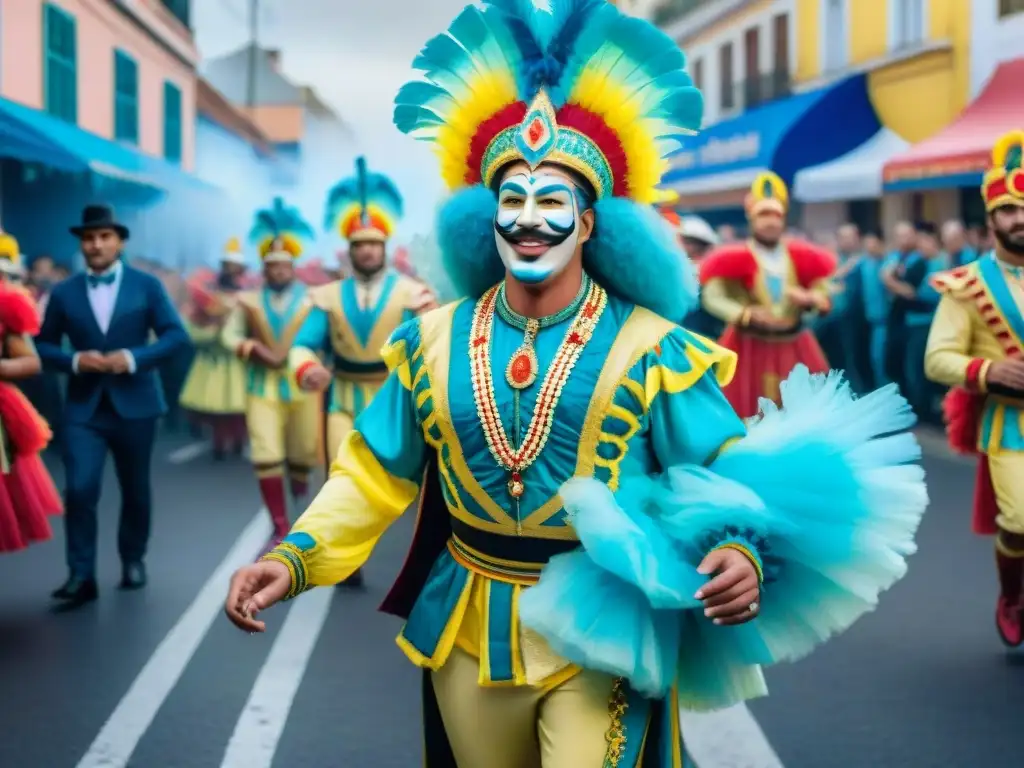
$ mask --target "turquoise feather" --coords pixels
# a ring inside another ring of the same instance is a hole
[[[325,208],[324,223],[324,231],[329,231],[338,226],[340,220],[354,208],[358,209],[363,216],[370,206],[382,211],[397,222],[402,218],[404,211],[404,200],[396,185],[385,175],[368,171],[364,156],[356,159],[356,172],[354,176],[341,180],[329,191]]]
[[[286,205],[282,198],[276,197],[270,208],[258,210],[254,216],[254,222],[250,230],[249,239],[251,243],[258,244],[269,238],[280,237],[286,235],[290,235],[299,239],[310,240],[315,239],[315,233],[312,227],[306,222],[297,208]]]

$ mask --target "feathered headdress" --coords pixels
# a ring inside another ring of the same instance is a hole
[[[1016,130],[1004,135],[995,143],[992,153],[992,167],[986,172],[981,189],[987,211],[991,212],[997,208],[1008,205],[1024,206],[1024,136],[1024,131]]]
[[[650,205],[673,199],[659,184],[680,136],[695,135],[701,124],[703,100],[685,70],[685,57],[674,41],[647,21],[627,16],[605,0],[548,0],[548,9],[537,8],[532,0],[483,0],[483,7],[467,6],[444,33],[429,40],[412,64],[427,80],[405,84],[396,98],[394,121],[400,131],[434,143],[445,181],[452,191],[472,187],[453,198],[440,213],[438,236],[447,267],[466,293],[480,293],[503,276],[493,242],[494,193],[490,190],[503,166],[521,160],[533,167],[548,161],[573,170],[589,182],[595,194],[596,231],[583,251],[589,271],[608,289],[674,319],[697,299],[693,275],[680,274],[669,296],[664,274],[684,264],[669,228]],[[625,270],[622,261],[631,253],[644,254]]]
[[[222,263],[228,263],[241,265],[245,265],[245,258],[240,240],[236,237],[232,237],[225,245],[221,260]]]
[[[356,161],[356,176],[342,180],[332,188],[328,194],[324,225],[325,231],[337,230],[341,236],[353,243],[370,241],[385,242],[392,236],[403,214],[403,198],[394,183],[382,174],[368,172],[365,157],[359,157]]]
[[[272,207],[257,211],[249,236],[250,242],[258,247],[260,257],[264,262],[279,261],[290,261],[299,257],[302,253],[302,242],[315,239],[314,230],[302,217],[297,208],[286,206],[281,197],[274,199]]]
[[[788,191],[786,185],[779,176],[771,172],[763,172],[756,177],[747,196],[745,206],[748,218],[754,218],[766,213],[785,216],[788,210]]]
[[[19,276],[24,273],[24,262],[18,241],[12,236],[4,232],[0,228],[0,274]]]

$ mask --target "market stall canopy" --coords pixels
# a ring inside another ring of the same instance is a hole
[[[820,89],[790,96],[752,109],[736,117],[712,125],[693,138],[685,140],[682,148],[671,157],[672,168],[663,178],[663,186],[679,193],[683,206],[693,206],[693,196],[747,188],[759,173],[771,169],[790,185],[796,173],[804,168],[828,162],[860,146],[880,129],[880,123],[868,95],[866,76],[859,74]]]
[[[884,165],[892,158],[908,149],[910,144],[888,128],[883,127],[872,137],[859,147],[835,160],[799,171],[794,179],[793,196],[799,201],[809,203],[872,199],[880,197],[883,190],[882,174]]]
[[[1024,57],[1001,63],[979,95],[954,122],[935,135],[915,145],[886,164],[883,173],[885,191],[907,191],[980,185],[982,175],[989,164],[993,144],[1001,135],[1024,126],[1024,102],[1020,85],[1024,80]]]

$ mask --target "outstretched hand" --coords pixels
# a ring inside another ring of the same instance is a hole
[[[711,618],[718,625],[735,625],[744,623],[756,617],[759,611],[760,588],[757,570],[749,558],[737,549],[723,547],[712,551],[706,556],[698,568],[698,573],[706,575],[717,574],[696,593],[695,597],[704,603],[706,617]]]
[[[228,617],[238,628],[250,633],[266,631],[266,623],[255,619],[256,615],[284,599],[291,587],[291,574],[284,564],[270,560],[262,560],[253,564],[245,566],[236,571],[231,580],[225,611]]]

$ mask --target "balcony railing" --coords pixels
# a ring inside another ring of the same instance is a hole
[[[657,26],[662,27],[677,21],[694,11],[710,4],[716,0],[665,0],[653,11],[652,20]]]
[[[791,77],[787,71],[777,70],[750,77],[735,84],[729,98],[723,98],[722,108],[727,110],[736,109],[748,110],[773,101],[787,97],[793,93]]]

